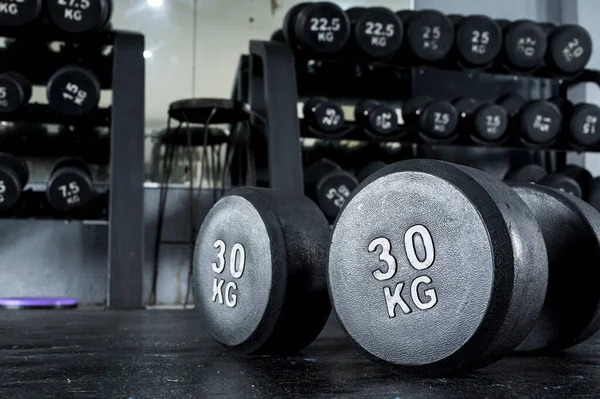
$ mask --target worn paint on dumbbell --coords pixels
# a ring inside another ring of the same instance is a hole
[[[428,269],[433,265],[435,258],[435,250],[433,240],[428,229],[422,225],[416,225],[411,227],[405,232],[404,245],[408,262],[415,270],[422,271]],[[385,263],[385,268],[375,270],[372,274],[379,281],[388,281],[395,277],[398,267],[397,259],[391,252],[392,244],[387,237],[379,237],[370,242],[368,252],[379,252],[379,260]],[[432,283],[432,279],[426,275],[422,275],[413,279],[410,285],[410,297],[414,305],[421,310],[427,310],[437,305],[438,297],[434,288],[424,289],[424,295],[430,299],[427,303],[420,300],[418,293],[419,286],[423,284],[428,285]],[[383,293],[389,317],[396,317],[395,307],[399,306],[404,314],[410,314],[412,310],[402,297],[402,292],[406,282],[402,281],[397,283],[393,289],[389,286],[384,286]]]
[[[226,268],[226,260],[224,256],[226,251],[226,244],[222,239],[217,239],[213,246],[218,249],[217,257],[218,263],[213,262],[210,268],[220,277],[215,277],[213,281],[213,288],[212,301],[216,303],[223,304],[232,308],[237,305],[237,294],[238,286],[235,280],[227,280],[223,279],[223,273]],[[239,243],[235,243],[231,248],[231,253],[229,263],[229,273],[231,278],[239,280],[242,276],[245,268],[246,251],[244,246]]]

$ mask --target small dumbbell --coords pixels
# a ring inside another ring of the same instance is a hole
[[[21,74],[16,72],[7,72],[0,74],[0,113],[8,113],[16,111],[29,102],[32,94],[32,88],[31,84],[27,78]]]
[[[417,96],[406,101],[402,108],[402,116],[406,124],[412,125],[420,130],[419,131],[429,139],[443,141],[451,140],[456,136],[455,132],[458,124],[458,114],[452,103],[445,101],[437,101],[428,96]]]
[[[304,102],[303,108],[304,119],[308,124],[308,125],[317,131],[317,133],[321,133],[325,135],[333,135],[345,129],[345,121],[343,109],[340,105],[323,97],[313,97]]]
[[[315,202],[323,212],[328,219],[334,219],[351,193],[359,184],[358,180],[350,173],[345,171],[337,164],[327,159],[322,159],[310,165],[304,172],[305,180],[305,194]]]
[[[548,175],[548,173],[546,169],[540,165],[536,164],[528,164],[517,167],[512,167],[504,176],[503,181],[514,184],[518,184],[537,183]]]
[[[404,32],[403,24],[399,17],[389,9],[384,7],[373,7],[369,8],[357,7],[346,10],[346,13],[351,21],[353,42],[357,49],[363,54],[370,58],[377,59],[387,59],[393,57],[401,46]]]
[[[501,99],[498,104],[503,107],[511,118],[517,131],[520,132],[522,141],[527,145],[542,146],[548,146],[554,142],[561,130],[562,116],[560,109],[557,105],[549,101],[538,100],[528,101],[522,97],[517,95],[510,95]]]
[[[362,100],[355,106],[355,121],[361,126],[370,134],[377,137],[386,137],[392,135],[398,131],[398,116],[394,108],[376,100]]]
[[[388,164],[382,161],[372,161],[367,164],[358,172],[356,176],[358,181],[361,182],[380,169],[388,165]]]
[[[530,71],[540,67],[543,63],[547,48],[547,36],[542,27],[535,22],[528,20],[521,20],[509,22],[502,20],[498,20],[499,25],[503,28],[503,62],[511,69],[519,71]]]
[[[600,215],[581,200],[536,184],[510,187],[489,174],[470,168],[432,160],[411,160],[389,165],[367,178],[351,196],[336,220],[328,253],[327,279],[332,305],[346,334],[370,356],[399,371],[424,375],[447,375],[485,366],[515,351],[559,350],[570,347],[592,336],[600,326],[600,292],[595,287],[600,270],[586,259],[596,259],[600,254]],[[564,298],[579,298],[576,313]],[[579,273],[572,273],[572,264],[583,265]]]
[[[314,3],[301,3],[291,8],[285,16],[282,30],[287,42],[293,45],[311,52],[330,54],[339,52],[347,45],[350,35],[351,27],[349,18],[343,10],[335,4],[328,2],[316,2]]]
[[[549,174],[537,182],[538,184],[550,187],[557,190],[561,191],[582,199],[587,201],[592,183],[592,177],[591,173],[581,166],[575,165],[567,165],[566,167],[556,172]]]
[[[47,99],[51,107],[59,113],[66,116],[81,116],[90,112],[98,106],[101,88],[99,80],[92,71],[76,66],[65,66],[56,71],[49,80],[47,86]]]
[[[548,37],[548,49],[546,55],[546,62],[548,67],[557,75],[571,75],[583,71],[591,58],[593,45],[591,36],[587,30],[580,26],[571,24],[558,26],[547,24],[545,26]]]
[[[569,143],[575,147],[584,149],[596,147],[600,142],[600,107],[594,104],[588,103],[581,103],[574,105],[563,100],[561,110],[564,116],[564,129]]]
[[[42,10],[42,0],[20,0],[16,1],[5,1],[0,4],[0,27],[20,28],[29,25],[38,20]]]
[[[194,303],[204,319],[206,327],[214,339],[229,350],[246,354],[290,354],[302,349],[315,339],[325,324],[330,312],[325,276],[326,253],[330,230],[329,224],[317,206],[308,198],[273,189],[243,187],[234,189],[216,203],[207,214],[201,226],[195,246],[193,276]]]
[[[477,143],[496,143],[501,141],[506,137],[509,121],[507,111],[502,107],[496,104],[490,103],[483,103],[473,98],[462,98],[452,103],[457,111],[459,118],[459,124],[458,126],[459,134],[469,134]]]
[[[61,30],[73,34],[77,34],[100,31],[108,25],[111,17],[113,7],[112,0],[78,0],[74,1],[56,0],[48,0],[46,6],[49,22]]]
[[[74,211],[85,207],[94,198],[96,193],[93,186],[91,174],[87,165],[80,158],[65,158],[58,161],[52,169],[46,188],[46,196],[49,203],[55,210],[62,212]]]
[[[482,15],[472,15],[465,17],[454,16],[451,20],[455,27],[455,45],[456,53],[459,63],[464,66],[470,68],[478,68],[485,67],[491,64],[498,55],[502,47],[502,31],[497,22],[486,16]]]
[[[446,58],[452,48],[455,38],[453,24],[443,13],[435,10],[426,10],[414,11],[404,10],[397,13],[404,24],[407,47],[410,52],[417,60],[431,62],[440,61]]]
[[[25,163],[12,155],[4,153],[0,153],[0,212],[4,213],[12,209],[18,202],[21,197],[23,190],[29,179],[29,169]]]

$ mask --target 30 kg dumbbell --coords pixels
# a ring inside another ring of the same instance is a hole
[[[571,75],[582,71],[586,66],[591,58],[593,45],[591,36],[587,30],[580,26],[571,24],[558,26],[547,24],[545,26],[548,37],[548,50],[546,54],[546,62],[548,67],[557,75]]]
[[[455,17],[451,19],[455,26],[455,43],[456,55],[460,64],[468,68],[478,68],[485,67],[491,64],[498,55],[502,47],[502,31],[497,22],[486,16],[482,15],[472,15],[465,17]]]
[[[530,71],[540,67],[543,63],[547,48],[547,36],[543,28],[535,22],[528,20],[521,20],[510,22],[503,20],[498,20],[499,25],[503,28],[503,53],[502,61],[511,69],[519,71]]]
[[[398,116],[394,108],[381,102],[374,100],[363,100],[358,103],[355,108],[355,121],[366,130],[369,134],[378,138],[384,138],[398,132]]]
[[[528,164],[520,166],[511,168],[504,176],[503,181],[514,184],[520,184],[537,183],[548,175],[548,173],[546,169],[540,165],[536,164]]]
[[[347,44],[350,36],[351,26],[349,18],[343,10],[335,4],[328,2],[316,2],[314,3],[301,3],[291,8],[285,16],[282,30],[287,42],[294,46],[312,52],[329,54],[340,52]]]
[[[552,189],[533,184],[510,187],[491,175],[466,167],[430,160],[412,160],[396,163],[380,170],[363,182],[346,203],[335,223],[328,255],[328,283],[332,304],[347,335],[371,357],[383,362],[395,370],[423,375],[451,374],[487,365],[514,351],[535,351],[564,349],[581,342],[595,333],[600,326],[600,292],[595,288],[600,269],[585,259],[596,259],[600,254],[600,215],[581,200]],[[577,310],[564,298],[577,298]],[[573,274],[571,264],[581,265],[583,269]]]
[[[42,0],[20,0],[14,1],[6,1],[0,2],[0,26],[3,27],[18,28],[26,26],[38,20],[42,10]]]
[[[90,171],[88,166],[80,158],[65,158],[58,161],[52,169],[47,185],[46,192],[46,196],[49,203],[55,210],[62,212],[67,212],[77,210],[85,207],[94,198],[96,193],[94,188]]]
[[[51,107],[59,113],[66,116],[81,116],[87,114],[97,107],[100,99],[101,86],[99,81],[95,74],[91,71],[77,66],[65,66],[56,71],[49,80],[47,86],[47,99]]]
[[[356,178],[350,173],[345,171],[338,165],[332,161],[327,159],[321,159],[308,167],[305,171],[305,194],[315,202],[323,212],[328,219],[334,219],[351,193],[359,184]]]
[[[401,46],[404,32],[403,24],[399,17],[389,9],[382,7],[376,7],[368,8],[359,7],[345,10],[351,22],[353,43],[360,52],[360,53],[374,59],[387,59],[393,57]]]
[[[453,102],[454,107],[456,108],[459,118],[459,122],[458,126],[459,134],[467,134],[478,143],[497,143],[502,141],[506,136],[509,123],[508,114],[504,108],[496,104],[490,103],[483,103],[473,98],[463,98]]]
[[[550,187],[557,190],[561,191],[582,199],[587,200],[589,195],[592,183],[592,174],[586,169],[577,165],[567,165],[567,166],[556,172],[549,174],[537,182],[538,184]]]
[[[32,88],[31,84],[27,78],[21,74],[16,72],[7,72],[0,74],[0,113],[8,113],[16,111],[29,102],[32,94]]]
[[[403,22],[405,27],[406,45],[411,55],[419,61],[434,62],[444,60],[451,50],[454,43],[454,28],[452,22],[441,12],[434,10],[424,10],[416,11],[404,10],[397,13],[397,14]]]
[[[29,170],[26,163],[9,154],[4,153],[0,153],[0,212],[3,213],[12,209],[18,202],[21,197],[23,190],[29,179]]]
[[[112,0],[48,0],[46,7],[49,21],[55,26],[63,31],[74,34],[78,34],[99,31],[105,28],[109,23],[113,9]]]
[[[402,108],[402,113],[405,123],[417,128],[428,139],[440,141],[446,141],[451,140],[456,137],[456,129],[458,125],[458,114],[456,109],[450,102],[444,101],[437,101],[428,96],[417,96],[406,101]]]
[[[339,136],[336,134],[345,129],[345,119],[342,107],[336,103],[323,97],[312,97],[305,101],[303,108],[303,116],[308,125],[314,129],[316,133],[325,136]]]
[[[317,206],[308,198],[272,189],[242,187],[233,190],[215,204],[204,219],[195,246],[193,274],[194,300],[204,319],[206,327],[214,339],[229,350],[246,354],[283,354],[294,353],[311,343],[323,328],[330,312],[325,276],[327,244],[330,232],[329,224]]]
[[[498,104],[506,109],[507,113],[511,117],[512,123],[516,131],[520,132],[522,141],[527,145],[540,146],[546,146],[550,145],[554,142],[561,130],[562,119],[562,115],[558,106],[552,102],[539,100],[529,101],[518,95],[510,95],[501,99]]]

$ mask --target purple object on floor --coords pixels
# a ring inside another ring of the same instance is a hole
[[[78,304],[77,300],[73,298],[59,297],[22,297],[20,298],[0,298],[0,308],[11,309],[45,309],[68,308],[76,308]]]

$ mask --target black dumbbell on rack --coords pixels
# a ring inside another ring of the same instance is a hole
[[[397,57],[400,62],[406,63],[406,60],[412,58],[411,62],[418,64],[425,62],[438,62],[444,60],[450,52],[454,44],[455,37],[453,23],[442,13],[435,10],[422,10],[418,11],[405,10],[397,12],[397,14],[403,22],[405,27],[405,45],[399,52]]]
[[[587,201],[591,190],[592,182],[592,176],[590,172],[583,167],[576,165],[568,165],[556,172],[549,174],[537,182],[538,184],[550,187],[557,190],[564,192]]]
[[[347,131],[343,109],[339,104],[324,97],[313,97],[306,100],[303,105],[303,114],[304,120],[310,128],[312,128],[314,134],[323,138],[338,138],[348,132]]]
[[[16,111],[29,102],[32,94],[32,85],[26,77],[17,72],[7,72],[0,74],[0,113],[10,113]]]
[[[0,213],[5,213],[11,210],[20,200],[23,190],[27,183],[29,178],[29,170],[25,162],[9,154],[4,153],[0,153]]]
[[[576,198],[539,185],[519,185],[510,187],[491,175],[473,169],[432,160],[416,160],[394,163],[374,173],[353,193],[334,224],[332,233],[320,211],[306,198],[278,190],[246,187],[233,190],[209,211],[196,240],[193,275],[194,299],[214,339],[231,351],[250,354],[285,354],[300,350],[316,338],[331,309],[326,290],[345,332],[366,354],[396,371],[427,376],[450,375],[488,365],[515,351],[526,353],[567,349],[589,338],[600,329],[600,293],[595,286],[600,270],[587,260],[600,256],[600,214]],[[576,313],[565,297],[579,299]],[[572,262],[580,266],[579,273],[572,273]],[[230,220],[237,220],[236,228],[231,228]]]
[[[504,108],[496,104],[490,103],[483,103],[473,98],[462,98],[452,102],[457,111],[459,118],[458,130],[460,135],[464,135],[470,137],[472,141],[478,144],[495,144],[502,143],[507,136],[507,131],[509,124],[508,113]]]
[[[511,125],[515,132],[520,133],[520,141],[527,146],[538,147],[546,147],[552,145],[556,140],[561,130],[562,118],[562,114],[559,107],[556,103],[550,101],[538,100],[528,101],[522,97],[517,95],[509,95],[500,99],[498,104],[506,110],[511,120]]]
[[[548,171],[542,166],[537,164],[524,164],[526,165],[517,166],[510,168],[504,176],[503,179],[506,182],[513,184],[520,184],[537,183],[548,175]]]
[[[47,84],[47,96],[48,102],[54,110],[63,115],[72,117],[86,115],[97,107],[100,99],[101,89],[100,83],[96,75],[91,70],[72,65],[63,67],[56,71],[49,80]]]
[[[377,139],[384,139],[397,134],[399,127],[398,116],[396,110],[392,107],[376,100],[362,100],[355,106],[355,120],[357,124],[364,128],[369,135]]]
[[[594,104],[588,103],[581,103],[574,105],[570,102],[563,99],[554,99],[553,101],[560,109],[563,115],[563,122],[562,131],[564,132],[565,140],[574,148],[583,150],[596,148],[600,142],[600,107]]]
[[[357,181],[361,182],[380,169],[388,165],[388,164],[382,161],[375,160],[377,161],[372,161],[362,167],[356,175]]]
[[[584,70],[591,57],[593,44],[592,39],[588,31],[579,25],[570,24],[558,26],[550,24],[542,24],[548,36],[548,47],[546,55],[546,65],[553,73],[559,76],[571,75],[576,74]]]
[[[502,47],[502,31],[497,22],[486,16],[482,15],[471,15],[466,17],[458,16],[449,17],[455,27],[455,55],[459,64],[467,68],[484,68],[490,66],[499,54]]]
[[[294,47],[311,53],[332,54],[342,51],[346,46],[349,40],[351,31],[351,24],[349,19],[343,9],[333,3],[327,2],[316,2],[312,3],[301,3],[291,8],[285,16],[282,30],[287,43]]]
[[[43,4],[43,0],[20,0],[16,1],[3,1],[0,5],[0,28],[20,28],[25,27],[39,20],[42,12]]]
[[[328,159],[322,159],[307,167],[304,173],[305,181],[305,194],[317,204],[329,220],[334,220],[345,201],[345,200],[358,185],[358,180],[350,173],[342,169],[339,165]]]
[[[46,9],[49,22],[62,31],[72,34],[80,34],[101,31],[107,27],[111,18],[113,7],[112,0],[80,0],[74,1],[66,0],[47,0]]]
[[[403,23],[397,15],[392,11],[384,7],[373,7],[369,8],[359,7],[346,10],[352,26],[352,41],[354,46],[360,54],[371,59],[389,59],[393,57],[399,49],[402,43],[404,31]]]
[[[497,20],[497,22],[503,29],[503,48],[499,61],[511,70],[522,72],[527,72],[535,70],[543,65],[546,52],[548,46],[546,33],[540,24],[529,20],[519,20],[510,22],[505,20]]]
[[[450,102],[444,101],[436,100],[428,96],[416,96],[406,101],[402,107],[402,114],[404,122],[413,129],[417,129],[424,140],[434,142],[449,142],[454,140],[458,137],[457,133],[458,121],[458,114],[456,109]]]
[[[60,212],[68,212],[80,210],[86,206],[93,200],[96,195],[96,191],[94,187],[90,170],[86,163],[79,158],[69,157],[57,161],[52,170],[47,184],[46,195],[48,202],[52,208]]]

